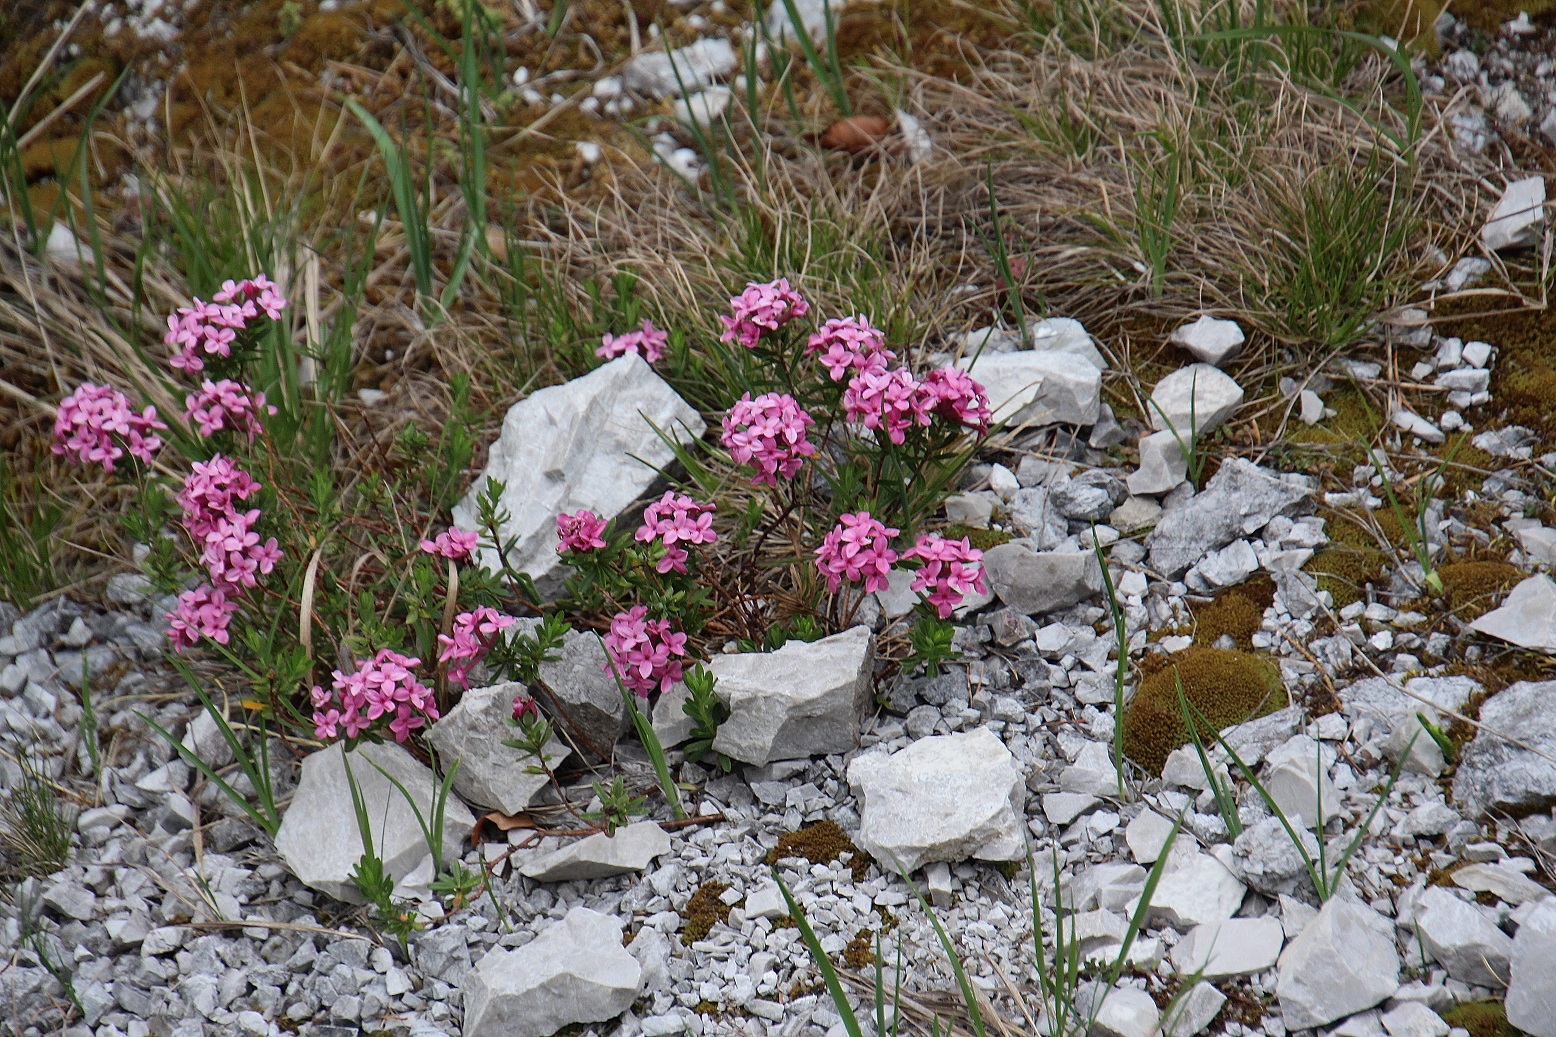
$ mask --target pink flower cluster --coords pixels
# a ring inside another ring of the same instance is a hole
[[[897,552],[890,547],[889,540],[901,531],[888,527],[865,511],[842,514],[838,525],[826,535],[821,546],[816,549],[817,568],[827,580],[829,591],[836,594],[845,579],[853,584],[863,580],[865,592],[884,590],[888,585],[887,572],[898,557]]]
[[[560,513],[557,518],[557,527],[559,542],[557,549],[558,553],[564,553],[569,551],[582,553],[607,547],[603,535],[607,524],[606,520],[586,509],[573,513]]]
[[[269,574],[282,555],[274,536],[261,544],[260,536],[252,528],[261,513],[257,508],[244,512],[230,511],[218,519],[213,530],[207,534],[201,559],[216,586],[236,595],[243,589],[257,587],[257,574]]]
[[[253,528],[260,514],[259,509],[240,510],[235,502],[245,501],[262,487],[223,455],[217,455],[207,462],[195,462],[177,498],[183,513],[183,525],[201,551],[201,561],[206,567],[212,583],[181,595],[176,609],[168,615],[171,641],[177,649],[192,646],[202,635],[223,644],[228,643],[228,623],[238,604],[230,599],[257,585],[257,576],[270,573],[282,556],[275,536],[263,541]]]
[[[888,371],[862,371],[850,380],[843,396],[843,404],[848,420],[861,423],[867,428],[886,432],[892,444],[901,445],[905,442],[906,430],[915,425],[926,426],[931,425],[931,411],[937,399],[924,392],[922,384],[904,367]]]
[[[643,514],[643,525],[635,532],[635,540],[648,543],[658,539],[664,544],[665,554],[655,566],[661,575],[672,570],[685,574],[689,554],[681,544],[712,544],[718,537],[711,524],[716,505],[700,503],[687,496],[667,491],[663,497],[646,508]]]
[[[816,448],[807,440],[807,429],[815,422],[789,394],[767,393],[753,399],[748,391],[731,408],[723,420],[722,442],[737,463],[751,465],[757,469],[754,484],[776,486],[778,476],[792,480],[805,458],[816,456]]]
[[[925,596],[926,600],[937,609],[940,618],[947,619],[971,592],[988,593],[981,564],[982,552],[972,547],[968,538],[953,540],[938,536],[921,535],[915,545],[903,553],[902,559],[917,559],[923,563],[916,573],[911,589],[916,592],[930,591]]]
[[[126,453],[148,464],[163,442],[154,432],[168,427],[158,419],[155,407],[149,406],[137,415],[124,394],[110,387],[84,383],[60,402],[54,428],[53,452],[58,455],[66,455],[79,464],[101,463],[105,471],[112,472],[116,461]]]
[[[895,353],[886,348],[884,333],[879,329],[872,327],[866,317],[860,316],[830,319],[824,323],[819,331],[811,335],[807,344],[807,351],[820,354],[818,360],[827,369],[832,381],[839,382],[850,372],[884,372],[888,361],[895,358]]]
[[[992,413],[984,386],[962,370],[951,366],[930,371],[921,382],[923,392],[934,399],[931,409],[942,416],[982,433],[987,431],[992,419]]]
[[[476,532],[463,530],[456,527],[451,527],[433,539],[422,539],[419,544],[421,552],[455,561],[468,561],[478,546],[479,536]]]
[[[737,341],[748,349],[754,347],[764,334],[775,331],[783,324],[806,315],[810,309],[809,305],[790,285],[786,277],[767,283],[750,282],[740,295],[731,298],[732,315],[718,318],[726,327],[720,338],[721,342]]]
[[[278,409],[267,404],[264,392],[253,392],[246,386],[229,378],[215,382],[206,379],[199,390],[186,397],[186,417],[196,423],[200,436],[208,437],[227,427],[245,433],[251,444],[261,429],[258,414],[263,411],[274,416]]]
[[[354,739],[367,732],[384,716],[391,717],[388,726],[396,741],[404,743],[414,730],[440,717],[432,691],[417,680],[412,671],[421,661],[384,647],[371,659],[360,662],[352,675],[334,670],[331,691],[315,685],[311,694],[316,737],[331,740],[338,738],[343,728],[346,738]]]
[[[513,625],[516,620],[489,607],[481,606],[473,611],[459,614],[454,621],[451,635],[438,635],[438,642],[444,646],[438,660],[440,664],[449,664],[448,677],[450,681],[468,690],[468,673],[490,649],[501,631]]]
[[[230,639],[229,628],[230,618],[238,607],[237,603],[229,600],[222,589],[203,585],[180,594],[176,611],[166,614],[169,622],[168,638],[175,650],[180,651],[196,644],[202,636],[221,644],[227,644]]]
[[[219,454],[204,462],[194,462],[177,499],[182,509],[184,526],[196,543],[203,544],[225,516],[236,512],[234,501],[246,501],[262,488],[247,472],[235,466],[229,458]]]
[[[662,619],[648,619],[646,606],[638,605],[626,612],[617,614],[603,638],[609,657],[605,672],[616,672],[625,686],[645,698],[654,690],[665,691],[683,676],[687,637],[685,633],[674,631],[670,621]]]
[[[664,356],[668,341],[668,332],[656,328],[649,320],[644,319],[640,330],[628,332],[620,335],[604,334],[601,345],[595,351],[597,356],[608,359],[618,357],[628,353],[641,354],[648,363],[656,363]]]
[[[207,357],[228,357],[237,335],[262,310],[271,320],[277,320],[287,303],[275,284],[261,273],[254,278],[240,281],[227,280],[209,304],[195,297],[192,307],[180,307],[176,315],[168,316],[168,330],[164,336],[164,343],[176,349],[169,362],[174,369],[194,375],[203,370]]]

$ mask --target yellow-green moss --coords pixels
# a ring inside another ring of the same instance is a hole
[[[689,899],[682,912],[686,922],[682,934],[683,945],[689,946],[708,935],[715,923],[727,921],[731,908],[719,898],[729,889],[728,884],[715,881],[710,881],[703,884]]]
[[[1452,1027],[1458,1027],[1469,1031],[1471,1037],[1518,1037],[1522,1033],[1508,1022],[1503,1004],[1495,999],[1457,1004],[1441,1014],[1442,1018]]]
[[[942,534],[951,539],[967,538],[973,547],[981,551],[985,551],[1008,542],[1012,539],[1011,534],[1005,531],[972,526],[960,523],[947,527]]]
[[[765,863],[773,865],[783,858],[800,857],[813,864],[839,860],[848,855],[848,862],[856,881],[863,880],[869,865],[869,858],[852,841],[834,821],[824,820],[781,835],[777,846],[766,854]]]
[[[1127,755],[1151,773],[1159,773],[1169,753],[1191,740],[1177,697],[1175,672],[1181,680],[1185,699],[1207,722],[1201,733],[1208,742],[1221,729],[1271,712],[1285,702],[1277,666],[1268,658],[1243,651],[1215,649],[1197,645],[1172,655],[1142,682],[1124,717],[1124,744]]]
[[[1265,574],[1258,574],[1243,584],[1221,591],[1210,603],[1193,608],[1195,644],[1212,648],[1223,635],[1229,635],[1239,649],[1251,649],[1251,636],[1260,628],[1264,611],[1273,601],[1275,588],[1272,580]]]
[[[1492,560],[1471,560],[1446,563],[1438,567],[1437,571],[1444,585],[1444,596],[1453,612],[1462,619],[1474,619],[1493,609],[1504,593],[1528,574],[1507,562]]]
[[[862,927],[845,946],[843,953],[843,961],[849,968],[860,970],[874,963],[874,931]]]
[[[1306,566],[1307,571],[1316,577],[1318,589],[1329,593],[1336,609],[1364,599],[1366,584],[1376,584],[1383,576],[1387,559],[1379,549],[1341,545],[1327,548],[1316,553]]]

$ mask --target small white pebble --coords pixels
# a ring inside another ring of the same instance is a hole
[[[587,164],[591,165],[600,161],[603,156],[603,152],[599,144],[591,141],[578,141],[575,145],[579,157]]]

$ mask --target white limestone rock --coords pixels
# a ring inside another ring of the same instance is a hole
[[[674,105],[675,116],[683,123],[694,124],[705,129],[718,124],[723,117],[733,97],[732,89],[719,85],[714,85],[689,96],[676,98]]]
[[[1080,322],[1071,318],[1055,317],[1032,321],[1028,324],[1030,348],[1036,352],[1071,353],[1085,358],[1100,370],[1107,370],[1109,366],[1092,337]]]
[[[1069,352],[1040,352],[1024,350],[1011,353],[985,353],[977,357],[964,357],[956,363],[985,386],[995,422],[1012,428],[1060,423],[1090,427],[1099,416],[1101,372],[1088,358]]]
[[[1417,898],[1415,904],[1415,927],[1427,952],[1454,978],[1474,985],[1500,987],[1506,983],[1512,943],[1483,908],[1442,887],[1429,885]]]
[[[1452,1029],[1447,1022],[1427,1005],[1419,1001],[1401,1001],[1397,1006],[1382,1014],[1380,1021],[1390,1037],[1447,1037]]]
[[[622,79],[627,88],[647,97],[658,98],[679,96],[683,92],[694,92],[713,83],[734,71],[738,61],[733,45],[724,38],[704,38],[667,54],[662,48],[646,48],[633,57],[623,69]]]
[[[1034,615],[1068,607],[1099,594],[1103,588],[1101,568],[1093,551],[1057,551],[1035,552],[1016,541],[996,546],[984,552],[983,565],[991,592],[1003,603],[1024,614]]]
[[[1473,893],[1489,892],[1509,905],[1516,906],[1532,900],[1540,900],[1552,895],[1550,891],[1520,872],[1502,863],[1470,863],[1454,869],[1450,875],[1454,884]]]
[[[667,691],[663,692],[653,706],[650,719],[656,735],[665,749],[680,745],[691,738],[695,727],[692,718],[686,714],[684,709],[689,693],[684,683],[676,682]]]
[[[775,760],[848,752],[857,747],[863,715],[869,699],[875,643],[869,628],[858,626],[814,642],[790,641],[775,652],[715,655],[707,667],[717,679],[714,691],[730,712],[714,739],[713,749],[742,762],[759,765]]]
[[[1153,894],[1148,911],[1148,919],[1159,920],[1180,929],[1226,920],[1233,916],[1244,899],[1246,888],[1221,859],[1211,853],[1197,852],[1178,858],[1176,854],[1171,858]],[[1230,857],[1230,848],[1221,847],[1226,852]]]
[[[671,845],[670,836],[655,822],[643,820],[618,829],[613,834],[597,833],[550,849],[543,847],[524,856],[517,869],[526,877],[537,881],[550,882],[602,878],[645,870],[654,858],[669,852]]]
[[[1174,1003],[1169,1006],[1164,1015],[1161,1030],[1164,1037],[1195,1037],[1209,1026],[1226,1002],[1227,998],[1208,982],[1201,980],[1187,991],[1180,994]]]
[[[1337,815],[1342,807],[1339,795],[1327,771],[1333,763],[1334,752],[1306,735],[1298,734],[1266,755],[1265,789],[1293,825],[1317,826],[1320,809],[1325,822]]]
[[[1186,443],[1196,437],[1202,437],[1230,418],[1244,400],[1243,390],[1235,381],[1215,367],[1204,362],[1189,365],[1162,378],[1153,390],[1147,408],[1150,425],[1157,430],[1176,430]]]
[[[1527,578],[1514,587],[1499,607],[1483,615],[1470,625],[1473,630],[1530,649],[1547,653],[1556,652],[1556,580],[1542,573]]]
[[[444,762],[459,761],[452,788],[469,803],[512,815],[524,811],[538,792],[549,784],[545,773],[530,773],[536,761],[502,742],[518,736],[509,723],[513,700],[518,694],[528,694],[524,683],[510,682],[466,691],[458,704],[432,726],[426,737]],[[572,753],[569,747],[554,736],[543,749],[553,769]]]
[[[1092,997],[1102,997],[1102,1003],[1095,1011],[1090,1034],[1094,1037],[1154,1037],[1158,1032],[1160,1012],[1153,998],[1144,990],[1123,986],[1107,988],[1098,986],[1093,988]]]
[[[1556,898],[1547,898],[1524,918],[1513,941],[1510,963],[1510,976],[1505,1004],[1508,1022],[1533,1037],[1556,1037]]]
[[[1279,977],[1275,988],[1286,1027],[1291,1030],[1324,1026],[1378,1005],[1398,991],[1400,962],[1389,921],[1354,899],[1342,895],[1331,898],[1282,953],[1278,963]]]
[[[910,871],[935,860],[955,863],[970,858],[1001,861],[1024,857],[1023,824],[1026,787],[1020,767],[1002,741],[985,727],[974,731],[924,738],[893,754],[871,753],[855,757],[847,769],[849,785],[860,802],[860,828],[855,840],[859,846],[888,866]]]
[[[1130,493],[1140,496],[1156,495],[1169,492],[1184,482],[1187,476],[1188,459],[1184,451],[1187,441],[1186,434],[1165,430],[1142,436],[1139,441],[1139,469],[1127,476],[1126,481]]]
[[[1172,333],[1170,341],[1191,353],[1198,361],[1218,367],[1228,359],[1236,355],[1245,340],[1244,334],[1236,321],[1214,318],[1207,314],[1190,323],[1180,326]]]
[[[1099,742],[1088,742],[1081,750],[1074,762],[1061,771],[1059,781],[1062,790],[1100,797],[1117,796],[1119,791],[1118,773],[1113,763],[1110,746]]]
[[[275,846],[290,870],[304,884],[343,902],[363,902],[351,877],[363,851],[341,742],[304,758],[299,781],[276,837]],[[435,775],[400,745],[366,743],[349,754],[350,771],[365,802],[375,851],[383,862],[385,873],[400,883],[424,884],[432,880],[436,869],[411,803],[385,776],[385,772],[404,785],[424,818],[431,817]],[[444,853],[448,861],[457,859],[476,819],[459,799],[451,797],[447,803],[443,828]]]
[[[1255,534],[1275,516],[1297,514],[1308,499],[1313,484],[1307,476],[1267,470],[1239,457],[1226,460],[1203,490],[1176,507],[1168,507],[1146,539],[1151,568],[1169,578],[1176,578],[1210,551],[1224,546],[1235,539]]]
[[[781,46],[796,37],[798,29],[802,28],[814,44],[824,44],[826,37],[826,15],[829,9],[835,26],[849,0],[794,0],[795,13],[799,15],[798,25],[792,21],[787,6],[781,1],[766,6],[766,29],[768,36]]]
[[[1508,184],[1482,231],[1481,238],[1484,247],[1492,251],[1528,246],[1535,243],[1538,233],[1536,228],[1543,222],[1546,188],[1543,176],[1535,175]]]
[[[682,445],[700,438],[706,426],[698,412],[688,404],[636,354],[626,354],[577,379],[538,390],[509,408],[499,440],[490,448],[487,469],[453,510],[454,523],[464,529],[479,529],[477,503],[488,479],[506,483],[500,505],[510,513],[500,535],[517,539],[508,561],[535,579],[543,594],[554,595],[561,590],[564,568],[558,561],[555,520],[559,513],[588,509],[608,519],[616,516],[653,487],[660,469],[675,460],[671,448],[654,432],[655,427]],[[494,549],[481,552],[481,564],[490,569],[499,567]]]
[[[629,728],[630,722],[620,688],[614,676],[607,668],[607,657],[598,635],[591,631],[570,630],[564,637],[559,657],[540,665],[539,674],[563,715],[557,718],[566,728],[587,741],[582,750],[592,752],[597,749],[602,757],[608,756],[617,739]],[[542,697],[542,704],[549,708],[553,703]]]
[[[1481,725],[1473,739],[1463,749],[1460,763],[1454,777],[1453,798],[1464,814],[1472,818],[1493,812],[1522,816],[1549,810],[1556,802],[1556,766],[1548,757],[1556,756],[1556,682],[1519,682],[1493,695],[1482,704],[1479,715]],[[1514,745],[1500,736],[1516,738],[1522,745]]]
[[[1173,822],[1152,810],[1145,809],[1131,821],[1125,830],[1125,838],[1130,851],[1136,862],[1142,865],[1153,865],[1159,858],[1173,830]]]
[[[1284,943],[1284,931],[1278,918],[1237,918],[1197,925],[1171,950],[1171,960],[1180,974],[1198,974],[1205,980],[1216,980],[1261,972],[1275,965]]]
[[[632,1006],[644,976],[639,962],[622,945],[622,923],[618,919],[584,907],[575,907],[561,920],[518,949],[492,948],[467,975],[462,985],[465,1008],[462,1037],[548,1037],[568,1025],[610,1021]]]

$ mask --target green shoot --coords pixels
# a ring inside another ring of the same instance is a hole
[[[649,719],[638,707],[630,692],[622,681],[619,670],[604,645],[603,639],[599,639],[602,651],[606,656],[626,709],[640,740],[649,756],[662,792],[673,813],[674,819],[682,819],[686,816],[680,800],[678,790],[670,774],[665,752]]]
[[[838,60],[835,37],[835,25],[829,0],[823,0],[827,52],[825,60],[818,51],[808,32],[793,0],[782,0],[788,16],[791,30],[807,62],[839,112],[845,118],[853,115],[853,108],[846,89],[842,70]]]
[[[396,143],[379,121],[353,99],[346,98],[343,103],[369,131],[385,165],[396,210],[400,217],[406,246],[409,253],[419,296],[426,299],[432,296],[432,266],[430,234],[425,210],[413,179],[409,157],[403,145]]]
[[[1095,556],[1103,577],[1105,592],[1114,628],[1116,644],[1114,733],[1114,765],[1117,773],[1119,798],[1127,801],[1123,747],[1124,725],[1125,689],[1129,664],[1129,648],[1125,614],[1119,603],[1116,588],[1094,526],[1092,531]]]
[[[1223,786],[1205,750],[1198,723],[1190,714],[1190,707],[1186,698],[1178,671],[1174,667],[1174,681],[1181,714],[1188,729],[1209,788],[1231,839],[1235,839],[1242,833],[1243,829],[1237,807],[1235,793],[1229,783]]]
[[[728,710],[718,699],[714,691],[717,677],[700,664],[685,672],[684,679],[688,694],[682,705],[683,713],[693,721],[692,735],[685,748],[686,759],[699,760],[712,751],[712,745],[720,725],[728,717]],[[733,760],[721,753],[716,753],[717,764],[725,774],[733,768]]]

